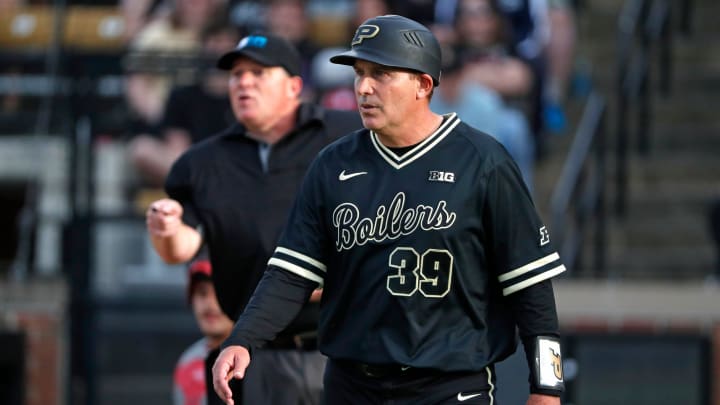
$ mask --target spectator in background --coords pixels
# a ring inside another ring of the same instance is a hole
[[[228,6],[228,17],[231,23],[238,27],[243,27],[248,32],[253,32],[265,30],[265,19],[258,17],[264,15],[265,6],[262,4],[267,0],[230,0]]]
[[[533,93],[536,97],[537,111],[537,129],[557,133],[564,132],[566,121],[562,105],[572,67],[575,39],[574,14],[568,0],[498,0],[499,7],[510,23],[513,50],[518,56],[530,64],[536,77],[536,87]]]
[[[26,1],[24,0],[0,0],[0,12],[5,12],[12,11],[15,9],[25,5]]]
[[[172,89],[164,110],[164,116],[158,132],[159,136],[152,134],[142,134],[135,136],[129,145],[130,160],[148,185],[157,187],[161,186],[172,164],[190,145],[224,129],[234,122],[232,111],[228,98],[227,81],[227,72],[215,68],[214,64],[218,57],[233,48],[239,39],[238,30],[218,19],[207,26],[202,35],[203,45],[200,60],[198,79],[196,83],[185,86],[178,86]]]
[[[223,15],[225,0],[174,0],[169,11],[160,14],[144,26],[132,40],[129,47],[130,51],[126,64],[128,71],[126,82],[126,96],[130,113],[134,117],[130,130],[130,134],[158,134],[167,97],[177,75],[175,71],[179,66],[173,66],[171,62],[179,62],[180,58],[194,55],[201,50],[201,36],[203,28],[213,19]],[[170,60],[173,56],[177,60]]]
[[[431,25],[435,22],[435,16],[434,9],[436,0],[387,0],[388,3],[393,13],[412,19],[426,26]]]
[[[533,82],[532,72],[526,63],[509,53],[507,38],[508,28],[495,0],[459,0],[455,24],[458,38],[458,48],[467,59],[467,68],[465,72],[467,79],[481,84],[488,88],[493,90],[505,98],[515,100],[526,100],[530,93]]]
[[[506,148],[518,165],[528,189],[533,191],[534,145],[527,119],[520,111],[506,105],[502,98],[494,91],[473,80],[467,80],[464,74],[466,70],[463,55],[451,48],[445,48],[442,53],[442,80],[430,103],[431,109],[435,112],[441,114],[456,112],[459,118],[468,124],[494,137]]]
[[[305,96],[310,99],[314,90],[315,85],[314,81],[315,79],[312,75],[312,62],[319,48],[310,38],[309,23],[306,13],[306,0],[269,0],[266,11],[266,18],[267,30],[272,33],[288,40],[297,48],[301,56],[302,62],[302,67],[301,76],[303,80]]]
[[[530,108],[531,127],[538,141],[538,146],[542,146],[542,136],[545,132],[562,133],[567,125],[563,106],[569,80],[572,70],[576,37],[574,11],[569,0],[494,0],[494,7],[507,23],[505,35],[511,54],[521,59],[530,66],[534,79],[530,94],[531,99]],[[435,9],[437,23],[447,25],[451,20],[450,15],[455,15],[455,20],[463,14],[460,9],[464,0],[436,0]],[[459,32],[457,37],[463,37]],[[542,154],[538,147],[538,153]]]
[[[355,95],[353,88],[354,78],[354,73],[350,70],[329,61],[330,57],[345,50],[345,48],[335,47],[327,47],[318,52],[313,60],[312,69],[312,75],[316,78],[315,83],[315,94],[316,102],[325,108],[342,110],[355,111],[357,107]]]
[[[124,36],[127,42],[129,42],[138,35],[138,34],[150,20],[155,11],[160,4],[162,0],[120,0],[118,5],[123,16],[125,28]]]
[[[452,26],[455,10],[457,0],[388,0],[389,5],[392,13],[404,16],[417,21],[428,27],[438,39],[439,43],[443,46],[452,45],[456,39],[456,34]]]
[[[211,386],[206,379],[205,360],[209,351],[218,348],[223,341],[228,337],[234,324],[221,310],[215,292],[211,277],[211,264],[205,255],[201,255],[190,264],[188,270],[188,300],[194,316],[203,337],[185,350],[181,355],[175,367],[173,375],[173,405],[196,405],[205,404],[208,393],[208,386]]]
[[[386,0],[356,0],[353,14],[350,17],[348,28],[352,30],[350,38],[354,35],[356,29],[366,20],[376,16],[390,14],[391,12],[390,8]],[[398,13],[398,11],[393,11],[394,13]]]
[[[569,0],[548,0],[549,8],[549,22],[550,32],[547,46],[548,72],[543,92],[544,118],[545,125],[550,132],[560,133],[566,130],[567,125],[564,105],[568,90],[570,79],[573,73],[576,40],[575,13]]]
[[[321,105],[327,108],[343,110],[357,110],[357,104],[354,89],[354,71],[330,62],[330,57],[342,52],[347,48],[339,47],[326,47],[319,51],[313,59],[312,68],[312,75],[315,79],[315,100]],[[390,9],[387,0],[356,0],[352,11],[348,18],[347,28],[353,31],[348,33],[348,38],[352,38],[355,33],[355,29],[365,21],[376,16],[390,14]]]

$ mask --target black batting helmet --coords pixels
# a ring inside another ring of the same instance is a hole
[[[416,21],[397,15],[385,15],[369,19],[359,26],[352,40],[350,50],[329,58],[334,63],[348,65],[353,65],[356,59],[365,60],[387,66],[410,69],[431,75],[435,87],[439,84],[441,65],[441,53],[438,41],[429,29]]]

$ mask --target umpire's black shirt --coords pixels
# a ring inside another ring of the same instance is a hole
[[[301,104],[294,129],[271,148],[265,171],[259,156],[259,142],[249,137],[243,125],[237,124],[210,138],[194,145],[175,162],[166,180],[165,189],[168,195],[181,203],[184,209],[183,220],[190,226],[199,228],[209,249],[213,271],[213,280],[221,308],[231,319],[236,320],[246,305],[262,275],[273,252],[307,168],[320,150],[329,143],[362,126],[357,112],[329,111],[311,104]],[[316,328],[318,304],[308,305],[288,329],[289,333]]]

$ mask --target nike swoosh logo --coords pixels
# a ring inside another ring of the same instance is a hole
[[[482,393],[478,393],[466,395],[463,395],[461,391],[457,396],[457,400],[461,402],[477,397],[482,395]]]
[[[350,173],[346,174],[344,169],[339,175],[338,179],[341,181],[345,181],[351,178],[358,176],[367,174],[367,172],[360,172]]]

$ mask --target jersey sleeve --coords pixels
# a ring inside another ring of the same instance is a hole
[[[267,342],[271,341],[293,321],[307,302],[317,284],[308,279],[269,265],[245,309],[240,316],[231,334],[222,344],[223,348],[233,345],[238,345],[250,349],[261,347]]]
[[[284,230],[277,246],[268,264],[290,272],[323,286],[327,267],[325,260],[326,255],[325,251],[327,244],[325,226],[323,219],[324,206],[322,202],[323,184],[323,176],[322,165],[317,158],[309,169],[294,203]]]
[[[178,201],[183,207],[183,221],[188,225],[192,227],[197,227],[201,224],[197,214],[198,210],[194,202],[192,182],[192,172],[189,158],[187,153],[181,156],[172,166],[170,171],[165,181],[164,188],[166,193],[169,197]]]
[[[486,177],[486,195],[483,213],[483,220],[490,246],[489,252],[491,261],[502,290],[502,294],[506,296],[553,277],[565,271],[565,266],[561,263],[559,255],[552,245],[547,227],[541,221],[527,189],[524,184],[519,170],[514,162],[508,157],[494,167]]]

